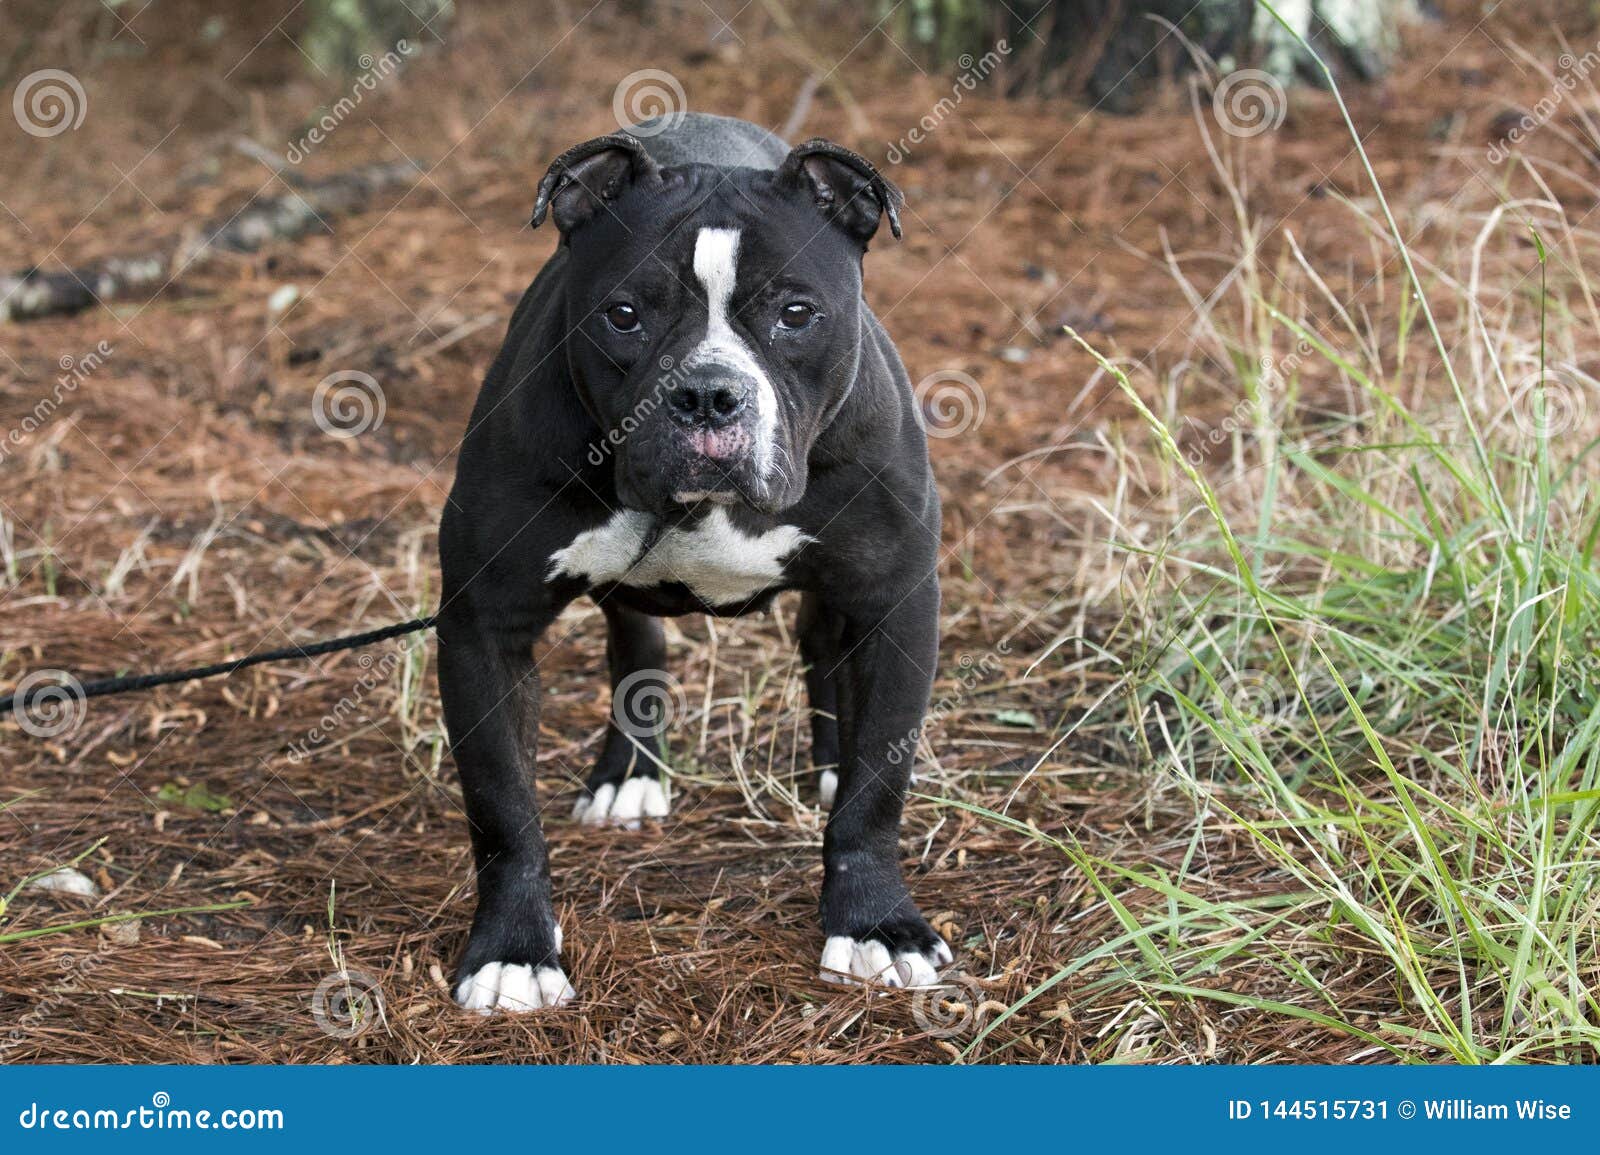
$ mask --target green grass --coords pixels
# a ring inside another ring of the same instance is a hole
[[[1600,830],[1600,719],[1594,675],[1600,650],[1600,586],[1592,563],[1600,522],[1591,493],[1595,439],[1587,419],[1552,436],[1545,379],[1549,348],[1591,297],[1579,262],[1550,253],[1536,231],[1523,270],[1493,292],[1439,272],[1444,255],[1414,256],[1370,166],[1351,117],[1328,75],[1376,200],[1398,286],[1380,281],[1358,314],[1295,260],[1268,274],[1253,243],[1239,263],[1237,318],[1215,306],[1204,319],[1213,364],[1231,373],[1241,402],[1224,443],[1200,455],[1180,444],[1178,408],[1090,349],[1132,402],[1166,467],[1151,501],[1178,509],[1157,545],[1122,542],[1142,655],[1123,680],[1144,724],[1130,741],[1146,752],[1143,770],[1193,803],[1196,847],[1224,829],[1270,868],[1275,893],[1243,901],[1221,897],[1204,873],[1131,866],[980,807],[951,802],[1036,837],[1081,870],[1122,929],[1030,991],[1011,1013],[1058,987],[1079,999],[1133,986],[1160,1017],[1190,1003],[1310,1027],[1336,1044],[1324,1053],[1424,1062],[1595,1061],[1600,1054]],[[1360,403],[1339,417],[1310,419],[1302,402],[1309,381],[1338,382]],[[1506,419],[1528,364],[1539,368],[1519,421]],[[1288,364],[1290,376],[1273,381],[1260,367]],[[983,1053],[992,1021],[967,1052]],[[1450,341],[1441,315],[1462,319]]]

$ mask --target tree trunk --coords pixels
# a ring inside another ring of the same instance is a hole
[[[1372,79],[1383,74],[1399,47],[1400,27],[1424,18],[1420,0],[1279,0],[1274,6],[1280,16],[1334,64],[1342,64],[1360,79]],[[1313,62],[1279,21],[1264,7],[1257,5],[1250,36],[1260,55],[1260,67],[1287,82],[1298,72],[1303,75]]]
[[[1264,5],[1248,0],[1008,0],[911,0],[901,28],[939,63],[992,50],[996,37],[1007,38],[1007,92],[1081,96],[1114,110],[1129,111],[1152,79],[1191,68],[1190,46],[1207,55],[1225,72],[1243,67],[1260,68],[1286,83],[1299,79],[1319,79],[1309,55]],[[1422,16],[1425,0],[1274,0],[1278,15],[1311,43],[1337,69],[1364,80],[1381,75],[1399,46],[1399,27]]]

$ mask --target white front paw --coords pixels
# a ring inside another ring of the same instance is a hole
[[[455,998],[463,1008],[487,1015],[499,1011],[517,1013],[563,1006],[575,1000],[578,996],[559,967],[490,962],[465,979],[456,988]]]
[[[858,940],[842,934],[827,938],[821,960],[821,978],[825,981],[843,984],[875,984],[891,987],[928,987],[938,984],[937,968],[953,962],[953,953],[941,938],[930,951],[908,950],[892,953],[888,946],[877,940]]]
[[[619,787],[611,784],[601,785],[592,796],[586,794],[580,797],[574,809],[573,818],[587,825],[620,825],[632,830],[640,829],[643,818],[665,818],[669,812],[669,803],[660,781],[654,777],[636,776],[623,781]]]

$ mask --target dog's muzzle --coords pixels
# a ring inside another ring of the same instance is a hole
[[[669,410],[673,418],[692,432],[719,432],[739,422],[749,408],[754,385],[748,379],[730,374],[717,374],[679,384],[668,396]]]
[[[686,505],[702,501],[730,503],[751,497],[752,484],[758,484],[752,470],[756,434],[753,428],[755,382],[736,372],[713,371],[679,384],[667,395],[667,409],[682,447],[682,474],[673,486],[675,500]]]

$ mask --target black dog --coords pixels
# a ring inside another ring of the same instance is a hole
[[[576,996],[565,976],[534,782],[540,703],[533,644],[570,600],[587,593],[605,611],[614,718],[578,811],[583,820],[630,825],[667,814],[648,681],[666,663],[659,615],[752,613],[789,588],[803,591],[799,624],[823,803],[833,805],[824,840],[822,977],[897,985],[927,985],[952,954],[914,905],[898,865],[898,822],[938,655],[940,507],[911,387],[896,350],[862,298],[862,258],[883,217],[898,237],[900,193],[863,158],[823,140],[793,148],[749,122],[689,114],[580,144],[557,159],[539,186],[532,223],[553,216],[562,243],[521,300],[475,406],[441,529],[440,676],[447,724],[463,787],[477,869],[478,907],[454,989],[462,1005],[485,1012],[560,1005]]]

